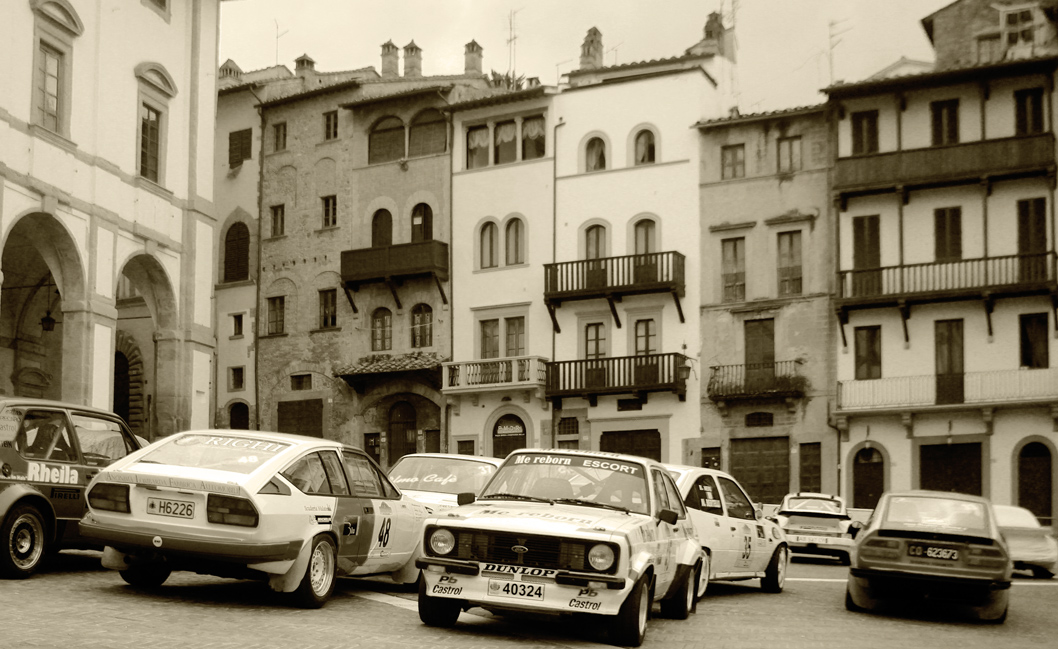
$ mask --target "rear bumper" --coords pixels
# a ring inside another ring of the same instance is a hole
[[[290,561],[296,559],[303,544],[303,540],[262,543],[230,542],[124,530],[83,522],[79,524],[80,535],[103,545],[109,546],[128,554],[135,554],[139,551],[147,551],[154,555],[169,556],[188,559],[200,558],[206,560],[243,564],[253,564],[278,561]]]
[[[959,577],[945,577],[896,571],[850,568],[850,579],[864,595],[873,599],[903,599],[921,597],[930,599],[951,601],[975,605],[983,605],[993,600],[997,592],[1008,590],[1012,583],[1006,579],[978,579]]]

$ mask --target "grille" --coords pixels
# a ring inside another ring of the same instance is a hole
[[[594,571],[587,560],[588,550],[597,542],[580,542],[549,536],[473,530],[452,530],[456,539],[455,557],[460,559],[537,568],[577,571]],[[604,573],[613,573],[617,567],[617,547],[610,545],[615,554],[615,563]],[[527,547],[527,552],[519,553],[512,550],[516,546]],[[427,540],[433,530],[427,530]]]

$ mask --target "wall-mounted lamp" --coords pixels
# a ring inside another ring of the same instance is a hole
[[[55,327],[56,321],[51,315],[49,309],[41,320],[40,322],[43,331],[48,332],[53,331]]]

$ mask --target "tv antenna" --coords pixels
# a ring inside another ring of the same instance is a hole
[[[614,60],[613,65],[617,65],[617,56],[619,47],[624,44],[621,42],[607,50],[606,55],[613,51],[614,55]]]
[[[516,75],[516,42],[517,38],[516,29],[516,14],[523,9],[509,11],[508,22],[509,35],[507,42],[509,50],[508,55],[508,76],[513,81]]]
[[[837,20],[831,19],[828,24],[829,43],[828,50],[828,61],[829,85],[834,85],[834,50],[842,41],[840,36],[852,30],[852,27],[847,27],[835,32],[835,27],[850,20],[846,18]]]
[[[278,20],[274,19],[276,31],[275,42],[275,65],[278,65],[278,57],[279,39],[284,35],[290,31],[285,29],[281,34],[279,31],[279,27]]]

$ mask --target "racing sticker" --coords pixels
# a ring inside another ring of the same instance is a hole
[[[526,464],[549,465],[579,467],[609,470],[635,476],[641,475],[642,467],[633,463],[612,459],[604,459],[588,457],[542,454],[520,454],[513,459],[513,464]]]
[[[8,411],[0,415],[0,440],[6,442],[14,440],[17,434],[22,418],[22,413],[15,411]]]
[[[33,482],[53,483],[66,484],[80,484],[80,479],[79,472],[68,465],[58,466],[51,466],[38,462],[29,462],[27,469],[28,481]]]
[[[753,533],[749,525],[743,524],[741,527],[741,535],[740,552],[735,561],[735,567],[740,568],[748,568],[753,549]]]
[[[593,525],[597,519],[595,519],[557,514],[545,511],[514,511],[486,508],[474,513],[474,516],[509,516],[524,517],[572,523],[583,525]]]

